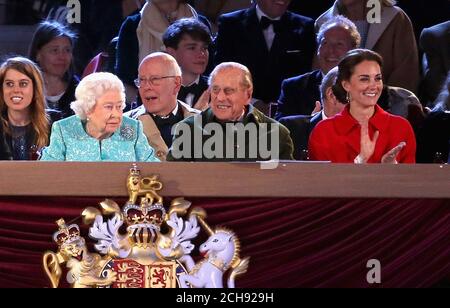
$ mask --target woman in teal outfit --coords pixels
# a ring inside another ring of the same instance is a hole
[[[141,122],[123,116],[123,110],[125,106],[125,96],[123,83],[115,75],[108,73],[96,73],[88,76],[81,81],[75,92],[76,100],[70,105],[75,115],[54,123],[52,129],[49,146],[43,150],[41,160],[46,161],[122,161],[126,162],[143,161],[154,162],[159,161],[154,155],[154,150],[149,144],[144,134]]]

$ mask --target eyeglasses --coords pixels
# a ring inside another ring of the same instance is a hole
[[[169,78],[174,78],[179,76],[166,76],[158,77],[154,76],[156,77],[151,77],[147,79],[145,78],[138,78],[134,80],[134,84],[139,88],[142,86],[144,86],[149,83],[153,86],[157,86],[161,85],[161,81],[164,79]]]

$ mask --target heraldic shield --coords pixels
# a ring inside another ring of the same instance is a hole
[[[58,288],[63,271],[63,264],[67,269],[66,281],[74,288],[187,288],[221,288],[225,286],[234,289],[236,277],[247,272],[249,258],[240,258],[240,243],[233,231],[223,228],[211,228],[206,222],[206,212],[198,207],[191,208],[191,203],[183,198],[173,199],[167,212],[164,206],[163,199],[158,193],[163,187],[157,176],[141,177],[140,170],[134,165],[127,178],[128,200],[122,209],[116,202],[108,199],[100,203],[99,208],[89,207],[82,212],[83,223],[89,226],[89,236],[94,242],[95,253],[90,252],[77,224],[67,225],[63,218],[57,221],[58,229],[53,235],[53,239],[58,245],[58,252],[48,251],[43,255],[43,267],[53,288]],[[199,246],[198,251],[206,257],[196,264],[191,254],[196,248],[192,242],[202,230],[209,236],[208,240]]]

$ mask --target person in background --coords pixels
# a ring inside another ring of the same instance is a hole
[[[41,161],[117,161],[132,162],[139,161],[152,162],[159,161],[154,155],[154,151],[149,145],[144,134],[141,122],[123,116],[123,109],[125,105],[125,96],[123,83],[114,75],[110,73],[95,73],[88,76],[81,81],[76,90],[76,100],[70,105],[76,115],[56,122],[53,124],[49,147],[44,148]]]
[[[276,102],[280,94],[281,83],[285,79],[309,72],[316,47],[313,20],[307,17],[292,13],[287,10],[291,0],[256,0],[250,8],[222,15],[218,22],[218,32],[215,42],[216,50],[214,60],[215,64],[231,61],[243,64],[252,72],[254,83],[253,97],[260,100],[267,104]]]
[[[36,160],[40,149],[48,144],[50,125],[50,118],[45,109],[46,105],[44,95],[43,78],[37,65],[28,59],[20,57],[14,57],[6,60],[0,67],[0,82],[1,86],[0,95],[0,148],[2,148],[0,155],[0,159],[5,160]]]
[[[301,115],[289,116],[279,119],[279,122],[287,127],[290,132],[291,137],[294,143],[294,158],[298,160],[307,160],[308,158],[307,152],[310,133],[319,122],[325,119],[330,118],[341,112],[345,108],[345,103],[339,101],[333,92],[333,88],[338,74],[338,68],[334,67],[324,76],[320,87],[321,107],[322,107],[321,111],[311,115]]]
[[[418,148],[417,159],[419,163],[450,163],[450,72],[449,72],[442,88],[441,92],[438,97],[436,105],[425,120],[423,125],[418,134]]]
[[[347,105],[341,113],[331,118],[319,122],[313,130],[309,140],[309,155],[312,160],[320,160],[343,163],[415,163],[416,143],[413,130],[407,119],[389,114],[377,105],[383,87],[382,70],[382,59],[380,55],[367,49],[356,49],[349,52],[340,62],[338,68],[338,74],[334,90],[337,99],[342,102],[346,101]]]
[[[34,34],[30,47],[29,54],[29,58],[37,63],[41,69],[43,73],[45,88],[45,97],[49,108],[60,111],[63,118],[73,115],[70,104],[74,99],[75,89],[79,82],[78,77],[74,74],[72,65],[73,57],[72,52],[75,38],[75,34],[65,26],[55,21],[43,21],[37,28]]]
[[[175,58],[182,71],[182,85],[178,95],[178,99],[199,110],[204,110],[208,108],[210,94],[208,90],[208,77],[204,75],[206,69],[208,64],[209,54],[208,48],[212,41],[211,35],[207,27],[201,22],[192,18],[187,19],[180,19],[169,26],[163,37],[163,41],[167,52]]]
[[[123,23],[120,30],[118,38],[116,58],[116,74],[124,83],[126,87],[127,102],[133,102],[136,98],[137,94],[137,90],[134,85],[134,80],[137,78],[138,66],[146,56],[153,52],[165,50],[162,38],[164,33],[170,25],[177,20],[184,18],[196,18],[208,25],[210,23],[202,16],[197,14],[194,8],[182,0],[147,0],[140,13],[128,17]]]
[[[380,54],[384,60],[383,73],[384,81],[387,85],[392,86],[401,87],[413,92],[417,93],[419,81],[419,61],[418,50],[412,24],[410,20],[403,10],[395,6],[396,0],[381,0],[381,11],[379,15],[379,19],[370,19],[377,16],[373,10],[377,9],[367,0],[336,0],[333,6],[316,20],[316,30],[318,31],[321,25],[331,18],[332,16],[343,15],[355,23],[361,36],[361,43],[360,47],[372,50]]]
[[[432,108],[445,81],[447,75],[450,70],[450,20],[443,23],[435,25],[429,28],[425,28],[422,32],[420,38],[420,45],[424,52],[426,60],[426,65],[424,69],[424,79],[421,85],[423,104]]]
[[[319,69],[305,74],[287,79],[283,81],[281,92],[278,102],[278,109],[275,118],[279,119],[282,117],[294,115],[310,115],[315,107],[315,103],[321,100],[321,94],[319,89],[323,76],[329,72],[332,68],[337,66],[341,58],[350,50],[359,47],[361,38],[357,29],[353,22],[340,15],[331,17],[326,23],[324,23],[317,34],[317,41],[318,45],[317,56]]]

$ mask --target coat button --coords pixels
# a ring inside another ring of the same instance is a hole
[[[157,151],[156,155],[159,157],[162,157],[164,153],[161,151]]]

